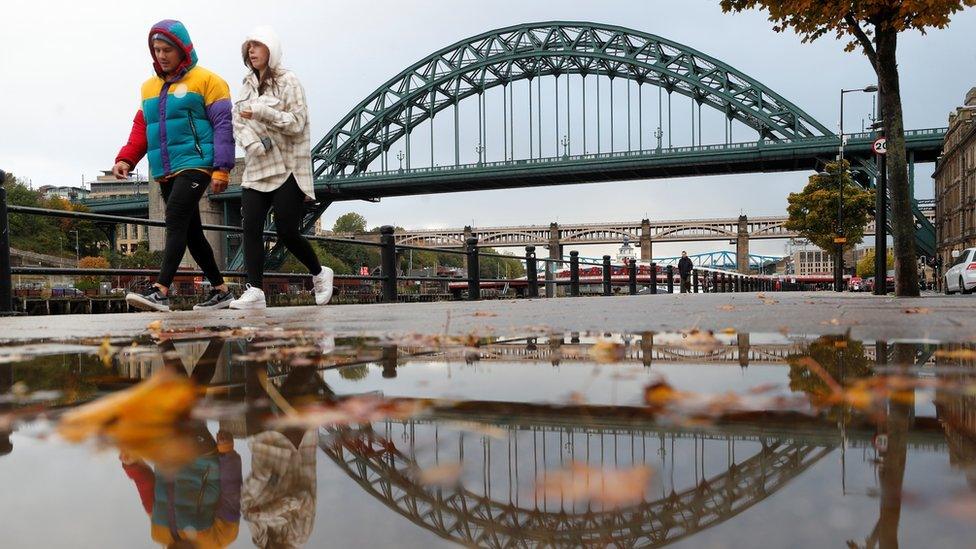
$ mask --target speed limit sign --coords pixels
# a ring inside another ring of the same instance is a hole
[[[873,142],[873,149],[876,154],[882,155],[886,154],[886,138],[880,137]]]

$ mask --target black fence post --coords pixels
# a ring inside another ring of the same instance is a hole
[[[674,294],[674,277],[673,279],[674,271],[674,265],[668,265],[666,269],[667,283],[668,293]]]
[[[734,281],[735,283],[735,290],[734,288],[735,293],[740,293],[743,291],[742,284],[742,276],[737,274]]]
[[[468,290],[468,301],[475,301],[480,299],[480,266],[478,248],[478,238],[473,236],[466,239],[467,249]]]
[[[579,280],[579,251],[570,251],[570,297],[577,297],[580,295]]]
[[[386,225],[380,228],[381,236],[381,276],[383,276],[382,287],[382,297],[384,302],[392,303],[397,301],[397,279],[396,248],[394,234],[394,227]]]
[[[603,295],[608,296],[612,295],[611,278],[611,256],[605,254],[603,257],[602,277],[603,285]]]
[[[719,280],[717,271],[712,271],[711,290],[712,293],[718,293],[719,289]]]
[[[9,234],[6,190],[4,186],[5,173],[0,169],[0,316],[13,314],[12,283]]]
[[[700,284],[699,277],[698,269],[694,269],[692,274],[693,282],[693,293],[699,293]]]
[[[652,262],[650,264],[650,282],[651,280],[650,290],[651,294],[657,294],[657,286],[658,282],[657,278],[658,268],[656,263]]]
[[[526,265],[526,269],[528,285],[528,297],[533,298],[539,298],[538,276],[535,252],[535,246],[525,246],[526,253],[525,257]]]
[[[637,264],[636,259],[630,259],[628,265],[628,273],[629,291],[630,295],[637,295]]]

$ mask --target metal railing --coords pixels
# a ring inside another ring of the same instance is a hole
[[[646,283],[645,293],[659,294],[659,285],[663,285],[668,293],[673,293],[676,281],[680,288],[681,278],[675,276],[675,267],[660,268],[652,261],[644,273],[633,258],[621,266],[612,264],[610,256],[603,256],[601,263],[581,260],[577,251],[570,252],[570,259],[537,258],[535,246],[526,246],[524,257],[480,251],[478,237],[468,238],[463,249],[437,249],[438,254],[455,254],[465,256],[467,277],[423,276],[404,276],[397,268],[398,253],[411,250],[431,251],[430,247],[396,244],[393,226],[382,226],[378,242],[316,235],[305,235],[310,240],[380,248],[380,266],[378,275],[335,275],[336,280],[370,281],[380,284],[379,300],[389,303],[399,301],[398,282],[434,282],[447,283],[456,299],[480,300],[486,287],[499,284],[518,287],[520,295],[529,298],[540,298],[540,287],[545,289],[545,297],[556,297],[559,286],[568,286],[568,296],[580,296],[582,286],[598,286],[602,296],[613,295],[615,286],[628,288],[626,294],[639,294],[639,283]],[[8,205],[0,171],[0,315],[17,313],[13,308],[12,276],[17,275],[110,276],[156,276],[159,269],[139,269],[60,267],[13,267],[11,261],[8,213],[64,218],[108,224],[130,224],[165,228],[165,221],[143,218]],[[771,277],[754,276],[696,267],[692,274],[691,286],[695,292],[736,291],[769,291],[784,289]],[[526,276],[522,278],[481,278],[480,268],[481,258],[514,259],[524,261]],[[203,224],[203,230],[230,233],[243,233],[242,226]],[[311,274],[274,272],[265,274],[266,278],[303,278]],[[204,272],[197,270],[179,270],[177,276],[202,276]],[[599,279],[593,270],[581,278],[581,266],[599,267]],[[559,277],[556,268],[561,265],[569,265],[568,277]],[[246,277],[246,272],[224,271],[226,277]],[[265,230],[262,235],[273,238],[277,236],[274,231]]]

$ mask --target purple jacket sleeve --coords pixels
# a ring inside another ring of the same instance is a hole
[[[219,454],[220,490],[220,498],[216,514],[217,518],[230,522],[236,522],[240,520],[241,506],[242,466],[240,454],[234,451]]]
[[[235,165],[235,145],[233,136],[232,105],[229,87],[225,81],[214,74],[208,82],[205,100],[206,106],[206,113],[214,131],[214,168],[218,170],[230,171]]]
[[[224,99],[208,105],[206,109],[208,117],[214,130],[214,169],[229,171],[235,166],[235,149],[232,120],[231,103],[230,99]]]

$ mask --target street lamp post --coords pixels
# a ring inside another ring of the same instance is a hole
[[[81,260],[80,259],[80,254],[79,235],[79,231],[77,230],[71,230],[70,233],[74,233],[76,238],[76,262]]]
[[[569,154],[568,147],[570,142],[567,136],[565,135],[561,138],[561,143],[564,148],[564,152],[563,156],[568,158]]]
[[[475,150],[478,155],[478,164],[482,164],[484,162],[483,155],[484,151],[485,153],[486,147],[481,143],[479,143],[475,148]]]
[[[397,152],[396,158],[398,159],[399,163],[399,171],[403,171],[403,160],[405,156],[402,150]]]
[[[837,234],[835,240],[836,245],[835,270],[835,292],[843,292],[844,263],[843,250],[846,241],[843,232],[843,209],[844,175],[845,171],[843,166],[845,141],[844,122],[844,95],[848,93],[860,92],[867,93],[877,92],[878,86],[870,85],[862,88],[850,89],[842,89],[840,95],[840,116],[839,127],[840,139],[838,159],[839,195],[838,201]]]

